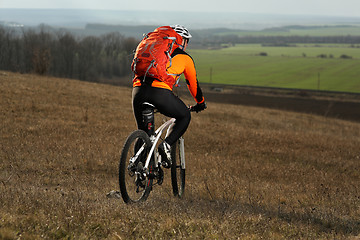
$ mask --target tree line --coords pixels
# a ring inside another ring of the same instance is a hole
[[[97,37],[93,36],[77,37],[67,31],[61,30],[54,32],[46,31],[44,27],[37,30],[32,29],[17,31],[11,28],[0,27],[0,70],[4,70],[25,73],[35,73],[44,75],[46,74],[58,77],[72,78],[89,81],[97,81],[102,78],[108,78],[125,76],[131,73],[130,66],[134,50],[139,41],[132,38],[127,38],[119,33],[110,33]]]
[[[128,76],[131,72],[130,66],[133,56],[133,52],[140,40],[130,37],[125,37],[117,31],[99,36],[76,36],[68,31],[64,30],[50,30],[44,26],[20,31],[13,28],[0,27],[0,70],[4,70],[25,73],[35,73],[44,75],[46,74],[58,77],[72,78],[89,81],[97,81],[102,78],[110,79],[116,77]],[[194,37],[192,40],[192,47],[220,47],[224,43],[228,44],[257,43],[269,46],[290,46],[297,43],[342,43],[351,44],[359,48],[360,36],[250,36],[226,35],[212,35],[208,33],[199,31],[194,31]]]

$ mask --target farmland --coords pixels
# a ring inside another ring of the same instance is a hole
[[[0,204],[0,239],[234,239],[356,239],[360,237],[360,185],[360,123],[316,115],[240,105],[224,104],[209,101],[207,111],[192,115],[192,121],[186,134],[187,178],[185,197],[180,200],[171,195],[169,172],[165,171],[165,181],[162,187],[155,187],[147,201],[138,205],[126,205],[119,199],[107,199],[106,192],[117,188],[117,170],[121,147],[127,135],[136,127],[130,104],[131,90],[127,88],[37,75],[0,72]],[[185,97],[185,103],[192,104],[192,100]],[[157,123],[161,122],[162,117],[158,116]]]
[[[210,50],[193,49],[189,50],[195,61],[198,72],[199,79],[203,82],[207,82],[223,84],[258,86],[288,88],[352,92],[360,93],[360,83],[359,79],[360,73],[360,47],[341,44],[299,44],[287,47],[279,47],[263,46],[259,44],[239,44],[239,45]]]
[[[277,27],[273,28],[269,28],[257,31],[223,31],[222,33],[218,33],[218,35],[226,35],[231,34],[239,36],[250,36],[248,35],[257,36],[316,36],[340,36],[355,35],[360,36],[360,24],[344,25],[336,25],[332,24],[332,25],[318,25],[310,26],[312,25],[304,26],[297,26],[295,25],[291,26]]]
[[[357,24],[352,25],[338,25],[330,27],[322,26],[290,26],[277,29],[265,29],[261,31],[240,31],[232,33],[225,29],[216,29],[194,30],[194,38],[190,41],[189,51],[195,60],[200,81],[221,84],[259,86],[266,87],[291,88],[359,93],[360,59],[359,28]],[[104,79],[120,78],[131,74],[130,66],[133,51],[139,41],[134,38],[127,38],[123,40],[120,31],[126,32],[130,29],[136,32],[150,30],[152,26],[142,27],[124,26],[120,28],[108,26],[94,25],[109,33],[103,36],[79,38],[74,35],[49,28],[39,28],[39,33],[30,30],[22,32],[18,40],[16,33],[5,28],[0,28],[0,41],[2,46],[0,64],[2,70],[14,71],[28,73],[32,72],[60,77],[66,77],[95,82]],[[32,45],[42,47],[27,47],[27,39],[32,39]],[[90,47],[95,43],[99,44],[97,48]],[[244,44],[250,42],[263,44]],[[111,45],[106,44],[111,39]],[[283,33],[290,34],[285,37]],[[241,33],[245,35],[236,36]],[[225,34],[236,34],[234,36]],[[139,32],[138,37],[142,36]]]

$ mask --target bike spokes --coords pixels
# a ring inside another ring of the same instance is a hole
[[[137,202],[146,199],[150,193],[152,184],[152,180],[149,176],[144,168],[145,162],[148,156],[151,145],[149,138],[146,133],[140,130],[136,130],[127,139],[122,152],[119,169],[119,182],[121,194],[123,199],[126,203]]]

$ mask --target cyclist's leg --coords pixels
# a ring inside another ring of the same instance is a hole
[[[146,95],[145,87],[141,86],[143,87],[137,87],[133,88],[132,95],[132,104],[134,116],[137,124],[139,130],[140,129],[146,131],[146,126],[144,125],[142,113],[143,109],[142,103],[147,101],[146,98],[147,93]]]
[[[135,118],[137,122],[139,130],[145,128],[143,125],[142,116],[142,103],[147,102],[152,103],[160,112],[166,116],[171,117],[177,119],[173,127],[172,131],[169,135],[165,140],[169,145],[174,144],[186,131],[191,119],[191,115],[187,107],[181,99],[174,95],[172,91],[166,89],[158,88],[151,87],[147,85],[144,85],[140,87],[135,87],[133,90],[133,107]]]
[[[191,115],[190,112],[185,104],[181,99],[174,95],[172,91],[166,89],[162,89],[158,88],[159,89],[154,89],[155,94],[153,96],[153,103],[156,107],[163,115],[174,118],[176,119],[175,123],[170,134],[165,140],[169,145],[173,145],[185,132],[187,129],[191,119]]]

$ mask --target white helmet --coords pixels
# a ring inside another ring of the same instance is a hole
[[[188,30],[188,28],[187,30],[184,26],[180,25],[172,25],[171,28],[175,30],[181,37],[188,39],[192,37]]]

